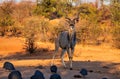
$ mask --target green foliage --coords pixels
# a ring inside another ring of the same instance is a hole
[[[11,2],[4,2],[0,7],[0,12],[1,10],[0,17],[0,26],[10,26],[14,24],[14,22],[11,16],[11,15],[13,12],[13,3]]]
[[[98,9],[91,4],[83,4],[79,6],[80,15],[81,19],[81,22],[84,24],[81,24],[81,25],[78,32],[80,33],[78,39],[80,39],[82,43],[85,43],[83,44],[87,43],[87,42],[92,40],[95,44],[97,40],[97,39],[100,35],[101,31],[101,27],[99,25],[99,21],[100,17],[99,14]]]
[[[72,7],[71,5],[66,2],[60,1],[59,2],[55,0],[43,0],[39,5],[38,3],[34,10],[34,13],[37,15],[42,15],[46,17],[46,18],[53,19],[58,18],[64,16],[65,16],[65,12],[66,10],[68,14],[68,11],[70,11]]]
[[[120,0],[111,0],[111,4],[120,3]]]
[[[120,25],[118,26],[116,26],[113,31],[113,43],[114,45],[113,46],[120,49]]]
[[[87,15],[91,13],[90,10],[91,5],[87,4],[82,4],[79,6],[79,10],[81,14],[81,15],[84,14],[82,15]],[[83,17],[81,18],[86,18],[84,17],[82,16]],[[90,6],[90,7],[89,8],[89,6]]]
[[[33,12],[33,13],[37,15],[41,15],[42,13],[42,7],[40,6],[36,6]]]
[[[113,38],[114,46],[120,49],[120,3],[115,3],[117,4],[113,4],[111,7],[112,19],[112,21],[114,26],[113,30],[112,34],[113,32]]]
[[[38,15],[41,14],[45,16],[46,17],[51,18],[49,17],[51,13],[56,11],[55,6],[56,8],[55,1],[56,0],[43,0],[41,3],[36,6],[34,13]]]
[[[14,20],[9,16],[7,17],[3,17],[5,18],[0,19],[0,23],[1,31],[0,29],[1,35],[2,36],[4,36],[5,35],[7,31],[9,31],[8,27],[14,25]]]
[[[120,25],[120,3],[116,3],[117,4],[113,4],[111,7],[112,20],[112,21],[114,24],[115,25]]]
[[[11,26],[15,23],[14,22],[10,17],[4,17],[6,18],[2,18],[0,21],[0,26],[4,26],[2,27],[7,26]]]
[[[3,37],[5,34],[5,33],[8,29],[7,28],[8,26],[12,26],[14,24],[14,20],[12,19],[11,15],[13,11],[13,2],[11,1],[9,2],[4,2],[0,7],[0,24],[1,30],[0,31]]]

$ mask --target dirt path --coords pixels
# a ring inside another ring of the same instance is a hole
[[[62,77],[62,79],[84,79],[82,78],[74,78],[74,75],[80,75],[79,72],[81,68],[85,68],[89,71],[87,77],[86,75],[86,79],[102,79],[102,77],[106,77],[109,79],[120,79],[120,50],[116,49],[110,47],[105,45],[99,46],[85,46],[77,45],[76,48],[73,61],[73,70],[66,69],[65,70],[61,64],[59,57],[60,53],[57,54],[57,58],[59,58],[55,60],[55,63],[58,67],[58,72]],[[15,65],[16,69],[20,71],[22,73],[23,79],[30,79],[31,75],[33,75],[35,70],[39,70],[43,72],[46,79],[50,79],[49,78],[51,74],[50,70],[49,70],[51,62],[51,58],[53,54],[54,45],[52,44],[46,44],[42,43],[38,44],[41,48],[48,49],[50,49],[46,51],[46,50],[38,51],[36,54],[31,55],[25,54],[24,50],[21,48],[23,48],[24,40],[20,38],[16,38],[12,37],[14,38],[0,38],[0,59],[0,79],[7,79],[7,77],[9,73],[9,71],[7,71],[2,68],[3,64],[5,61],[9,61]],[[66,63],[69,68],[69,64],[68,59],[66,54],[65,59]],[[41,69],[38,67],[40,66],[44,67]]]

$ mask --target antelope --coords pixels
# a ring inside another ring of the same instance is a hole
[[[74,51],[76,43],[76,34],[75,25],[79,20],[79,16],[75,17],[77,18],[71,19],[67,17],[65,18],[67,22],[69,25],[69,29],[67,31],[63,31],[59,33],[55,41],[55,51],[53,57],[51,66],[52,65],[54,64],[54,61],[57,51],[58,53],[59,47],[62,49],[61,56],[60,55],[62,63],[65,68],[66,68],[66,65],[64,61],[64,56],[67,50],[67,53],[69,58],[70,66],[70,70],[72,70],[72,63]]]

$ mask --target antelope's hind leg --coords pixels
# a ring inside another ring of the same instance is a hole
[[[55,41],[55,50],[53,54],[52,63],[51,61],[51,66],[54,65],[55,58],[57,51],[58,53],[59,47],[59,40],[57,38]]]
[[[66,50],[67,49],[62,49],[61,56],[61,60],[64,67],[66,68],[66,65],[64,61],[64,57]]]

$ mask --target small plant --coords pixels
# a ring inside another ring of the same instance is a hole
[[[37,48],[36,45],[36,38],[37,40],[36,36],[38,32],[38,28],[37,27],[39,26],[38,21],[37,19],[36,19],[31,18],[27,19],[23,30],[25,41],[25,50],[31,54],[35,52]]]
[[[26,52],[27,50],[30,54],[34,53],[37,47],[35,45],[35,37],[34,39],[35,35],[33,34],[31,34],[29,38],[28,36],[26,39],[25,46]]]

